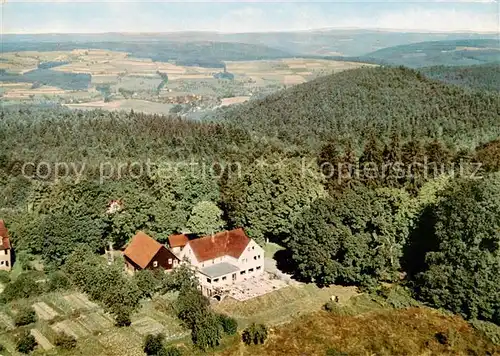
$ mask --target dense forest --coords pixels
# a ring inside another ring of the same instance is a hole
[[[444,66],[436,66],[421,68],[419,71],[430,78],[439,80],[443,82],[476,89],[488,90],[497,92],[500,91],[500,66],[497,64],[487,64],[483,65],[467,66],[462,67]]]
[[[105,285],[106,276],[120,280],[125,277],[92,262],[92,253],[102,253],[109,242],[119,249],[140,229],[164,243],[169,234],[188,230],[197,233],[241,226],[263,246],[269,240],[285,247],[276,257],[279,267],[302,281],[323,284],[357,285],[364,290],[373,290],[382,282],[405,284],[417,299],[432,306],[446,308],[468,319],[480,319],[500,325],[500,140],[500,105],[497,94],[442,83],[406,68],[363,68],[324,77],[252,102],[217,112],[214,120],[198,121],[132,112],[72,111],[60,108],[4,107],[0,119],[0,217],[6,221],[16,248],[24,259],[39,257],[48,272],[60,269],[70,275],[69,281],[120,316],[123,311],[111,302],[126,290],[117,287],[103,297],[87,276],[99,276],[99,286]],[[216,327],[217,342],[207,341],[193,318],[180,313],[193,333],[193,340],[206,347],[217,345],[221,332]],[[141,297],[141,288],[122,283],[134,291],[127,298],[127,311],[134,310]],[[203,312],[202,321],[213,327],[216,316]],[[199,298],[192,290],[184,290],[187,298]],[[119,210],[109,210],[111,202],[119,201]],[[206,302],[197,300],[202,307],[206,310]]]
[[[443,65],[448,66],[463,66],[485,64],[498,64],[500,62],[499,53],[500,44],[498,39],[459,39],[456,40],[432,41],[408,44],[385,48],[366,54],[366,57],[381,60],[394,65],[402,65],[414,68]]]
[[[500,103],[496,93],[485,93],[466,90],[429,79],[415,70],[403,68],[363,68],[324,77],[269,96],[260,101],[253,101],[236,108],[229,108],[219,114],[225,121],[272,140],[284,141],[291,145],[301,145],[305,143],[314,146],[332,137],[340,138],[353,137],[360,145],[370,135],[374,133],[383,140],[389,138],[394,131],[404,138],[418,137],[424,139],[441,138],[445,141],[471,147],[499,136],[500,132],[498,122],[500,111]]]

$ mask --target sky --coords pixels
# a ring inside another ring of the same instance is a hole
[[[414,1],[376,0],[307,1],[181,1],[158,1],[96,0],[92,1],[70,0],[35,1],[17,0],[1,0],[1,33],[93,33],[116,32],[160,32],[185,31],[254,32],[305,30],[324,28],[342,28],[385,29],[413,31],[443,31],[500,32],[500,5],[498,0],[420,0]]]

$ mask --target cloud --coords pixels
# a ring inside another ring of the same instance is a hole
[[[82,4],[83,0],[72,0],[70,5],[58,5],[68,0],[50,0],[50,4],[39,4],[30,12],[31,5],[23,4],[8,4],[1,8],[5,14],[2,29],[3,33],[68,32],[160,32],[191,30],[203,30],[225,32],[258,32],[292,30],[307,30],[321,28],[341,28],[384,29],[430,31],[453,31],[490,32],[499,31],[500,9],[492,0],[425,0],[421,2],[397,1],[391,4],[383,3],[377,0],[366,0],[362,3],[352,1],[321,3],[294,3],[258,2],[244,1],[240,4],[233,1],[229,4],[216,4],[203,2],[203,5],[180,3],[165,5],[154,4],[150,1],[105,0],[96,0]],[[24,2],[27,0],[7,0],[11,2]]]

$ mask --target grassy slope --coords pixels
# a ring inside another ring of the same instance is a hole
[[[297,356],[313,355],[317,356],[326,355],[327,350],[332,349],[352,355],[477,355],[496,354],[500,353],[500,348],[496,347],[481,337],[461,318],[454,316],[446,316],[436,311],[425,308],[410,308],[398,310],[384,309],[355,316],[338,315],[322,311],[299,318],[288,324],[272,329],[270,338],[264,346],[246,347],[236,343],[229,349],[218,355],[231,356],[259,355],[276,356],[280,355]],[[439,332],[443,333],[449,338],[445,344],[440,343],[435,336]]]

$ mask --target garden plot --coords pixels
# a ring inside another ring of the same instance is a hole
[[[0,314],[0,329],[9,330],[15,329],[14,328],[14,323],[12,318],[8,315],[2,312]]]
[[[57,332],[63,332],[68,334],[78,339],[79,338],[85,337],[89,335],[90,331],[87,329],[81,324],[77,322],[70,320],[65,320],[63,321],[55,324],[51,326],[52,329]]]
[[[92,332],[98,332],[110,328],[113,324],[110,318],[98,312],[94,312],[86,315],[82,315],[77,319],[80,324],[86,329]]]
[[[54,346],[39,330],[35,329],[31,329],[30,332],[33,336],[39,345],[45,350],[49,350],[53,348],[54,348]]]
[[[132,323],[132,326],[139,334],[143,335],[152,334],[156,334],[160,333],[164,331],[164,326],[157,321],[149,317],[144,317],[137,320]]]
[[[74,310],[89,310],[96,309],[98,308],[97,304],[94,303],[89,300],[84,294],[80,293],[73,293],[62,297],[72,306],[70,307]]]
[[[33,307],[38,317],[39,318],[45,320],[51,320],[60,314],[57,312],[44,302],[38,302],[33,304]]]

